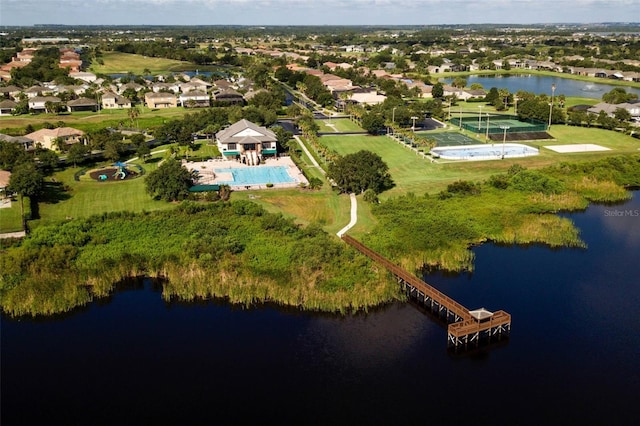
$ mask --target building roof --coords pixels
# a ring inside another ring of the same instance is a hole
[[[2,100],[4,101],[0,101],[0,109],[15,108],[17,107],[17,103],[11,100]]]
[[[87,98],[77,98],[79,99],[72,100],[67,102],[67,106],[77,106],[75,107],[82,106],[97,106],[97,102],[93,99]]]
[[[0,140],[13,143],[21,143],[21,144],[33,142],[33,140],[32,139],[25,136],[12,136],[0,133]]]
[[[38,142],[42,142],[47,137],[53,139],[58,138],[62,138],[72,136],[81,136],[85,134],[83,131],[74,128],[68,127],[59,127],[61,128],[49,129],[40,129],[25,136],[34,141]]]
[[[243,119],[220,131],[216,135],[216,139],[222,143],[241,143],[248,138],[251,138],[251,143],[264,142],[272,142],[277,140],[276,136],[272,131],[260,126],[245,119]]]
[[[474,318],[479,321],[481,321],[492,317],[493,316],[493,312],[491,312],[484,308],[473,310],[468,312]]]
[[[0,188],[6,188],[9,184],[10,179],[11,175],[11,172],[3,170],[0,170]]]

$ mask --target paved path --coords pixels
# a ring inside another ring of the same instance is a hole
[[[307,148],[305,144],[300,140],[299,136],[295,135],[293,136],[299,145],[309,158],[313,165],[318,168],[323,175],[327,174],[324,170],[315,159]]]
[[[24,231],[19,231],[21,232],[4,233],[0,234],[0,239],[19,238],[23,238],[27,235],[26,234]]]
[[[355,193],[351,193],[350,196],[351,203],[350,222],[336,234],[340,237],[352,228],[357,222],[357,201]]]

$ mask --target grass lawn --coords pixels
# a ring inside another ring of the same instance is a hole
[[[349,196],[345,194],[339,195],[331,189],[330,185],[325,184],[321,190],[297,189],[274,189],[259,191],[240,191],[232,193],[232,200],[247,199],[263,206],[270,212],[279,212],[288,217],[295,218],[298,223],[306,224],[315,223],[320,224],[328,233],[335,233],[348,224],[350,215],[350,203]]]
[[[55,184],[48,179],[45,199],[38,204],[40,218],[29,222],[32,228],[43,224],[47,224],[72,218],[85,217],[106,212],[123,211],[137,212],[173,208],[172,204],[152,199],[146,192],[144,182],[144,176],[134,179],[121,181],[101,182],[94,181],[86,174],[82,176],[78,182],[74,178],[74,174],[79,171],[82,167],[70,168],[54,174]],[[157,152],[149,163],[137,163],[144,167],[146,174],[157,168],[159,160],[163,157],[164,152]],[[98,164],[90,169],[101,168]],[[161,150],[167,147],[159,147],[155,151]],[[67,185],[67,191],[62,189]]]
[[[339,118],[337,119],[331,119],[315,120],[319,127],[319,132],[360,132],[364,130],[356,124],[347,118]]]
[[[112,74],[123,73],[125,74],[130,72],[137,75],[141,75],[145,69],[150,71],[153,74],[160,74],[173,71],[178,71],[191,70],[195,68],[194,64],[187,62],[162,58],[153,58],[140,55],[117,52],[104,52],[102,56],[103,64],[98,64],[95,60],[88,71],[98,74]]]
[[[320,142],[342,155],[353,153],[362,150],[367,150],[377,153],[388,164],[391,175],[396,185],[393,189],[381,194],[381,198],[391,197],[409,192],[420,194],[427,192],[437,192],[445,188],[447,184],[457,179],[463,179],[470,180],[483,179],[495,172],[485,166],[479,168],[475,166],[469,167],[461,167],[457,164],[433,164],[427,159],[420,157],[416,153],[385,136],[372,136],[351,135],[347,136],[322,136]]]
[[[448,184],[456,180],[470,180],[475,181],[487,179],[490,175],[506,171],[510,166],[517,163],[529,168],[537,168],[555,164],[561,161],[579,161],[594,160],[614,154],[627,154],[640,152],[640,140],[616,132],[599,129],[557,125],[551,128],[551,135],[557,139],[526,144],[537,147],[547,145],[574,144],[591,143],[611,148],[611,151],[561,154],[544,148],[540,149],[540,155],[531,157],[498,161],[457,161],[431,163],[429,159],[420,158],[413,151],[385,136],[367,136],[355,135],[333,136],[322,136],[320,142],[342,155],[356,152],[364,149],[377,153],[387,163],[396,186],[392,189],[380,195],[382,199],[410,192],[418,194],[438,192],[446,188]]]
[[[17,198],[11,202],[11,207],[6,207],[0,208],[0,233],[17,232],[22,230],[22,222],[20,216],[21,211],[19,198]],[[28,198],[25,202],[25,208],[28,204]]]

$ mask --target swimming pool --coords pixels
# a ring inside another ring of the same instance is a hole
[[[258,166],[237,168],[219,168],[213,169],[217,177],[217,184],[223,184],[231,186],[238,186],[263,185],[269,183],[273,184],[286,183],[293,183],[298,181],[291,177],[287,171],[287,167],[283,166],[267,166],[262,165]]]
[[[506,144],[495,143],[497,144],[470,145],[460,146],[438,147],[431,149],[431,155],[435,158],[458,160],[489,160],[507,158],[520,158],[539,154],[538,149],[530,147],[526,145],[510,143]]]

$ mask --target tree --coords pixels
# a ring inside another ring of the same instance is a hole
[[[384,118],[381,114],[374,112],[369,112],[363,117],[362,122],[362,127],[369,133],[374,135],[377,134],[385,128],[385,122]]]
[[[134,124],[137,118],[139,117],[140,113],[137,107],[130,107],[128,111],[128,116],[130,120],[131,127],[134,127]]]
[[[461,77],[456,77],[453,82],[452,85],[454,87],[459,88],[463,88],[465,87],[467,83],[466,79],[465,79]]]
[[[437,83],[433,85],[432,91],[432,95],[434,99],[438,99],[443,98],[444,94],[444,88],[442,84],[443,83]]]
[[[43,149],[37,151],[38,168],[44,172],[42,173],[48,174],[52,172],[58,165],[59,159],[58,155],[54,151],[47,149]]]
[[[632,116],[628,109],[622,108],[617,108],[614,112],[614,116],[616,120],[621,121],[630,121],[632,118]]]
[[[624,88],[614,88],[609,92],[605,93],[602,97],[603,101],[610,104],[618,104],[628,102],[636,99],[639,97],[635,94],[631,93],[627,93]]]
[[[147,192],[156,198],[167,201],[176,201],[186,199],[189,195],[189,189],[193,184],[197,177],[195,172],[187,170],[181,163],[174,159],[168,159],[161,164],[156,170],[150,173],[145,180],[145,184]]]
[[[390,188],[394,185],[391,177],[388,171],[388,166],[377,154],[362,149],[361,151],[341,157],[329,165],[328,177],[334,180],[339,189],[343,192],[348,192],[361,193],[369,189],[379,193]]]
[[[75,168],[78,163],[82,162],[87,154],[89,153],[89,147],[80,143],[76,143],[71,146],[67,154],[67,161],[72,163]]]
[[[23,198],[26,197],[34,198],[39,196],[42,192],[44,183],[42,174],[37,168],[34,161],[29,161],[17,165],[13,170],[9,183],[9,190],[19,194],[20,196],[21,215],[23,224],[23,229],[26,229],[26,219],[24,215],[24,211]]]
[[[30,160],[30,158],[26,151],[19,145],[9,141],[0,140],[0,169],[11,171],[13,170],[13,168],[19,164]]]
[[[118,161],[122,155],[123,149],[122,144],[118,141],[111,140],[106,143],[104,152],[104,156],[107,160],[112,161]]]

